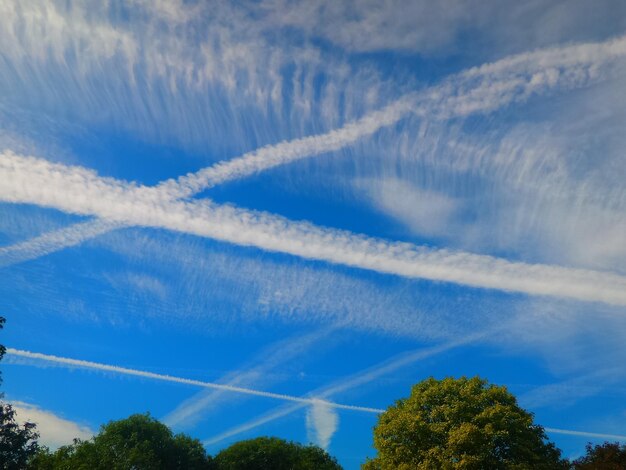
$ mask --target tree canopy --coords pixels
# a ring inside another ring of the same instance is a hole
[[[32,461],[31,468],[45,470],[69,469],[86,470],[125,470],[129,469],[142,470],[197,470],[213,468],[211,461],[200,441],[181,434],[174,435],[168,427],[146,414],[135,414],[125,419],[110,422],[102,427],[98,435],[87,441],[76,440],[73,445],[61,447],[54,453],[42,452]]]
[[[340,470],[341,468],[337,461],[322,449],[312,445],[307,446],[273,437],[262,437],[243,441],[236,443],[218,453],[215,458],[215,462],[217,470]]]
[[[621,470],[626,469],[626,445],[621,445],[617,442],[613,443],[605,442],[603,445],[597,445],[587,444],[586,449],[586,455],[574,461],[572,465],[573,469],[578,470]]]
[[[26,422],[22,425],[17,422],[15,411],[11,405],[0,401],[0,468],[7,470],[16,470],[25,468],[29,459],[38,452],[39,446],[37,440],[39,436],[34,423]]]
[[[365,469],[399,470],[406,469],[564,469],[567,465],[554,445],[549,443],[542,427],[534,424],[532,415],[518,406],[515,398],[505,387],[490,385],[484,379],[463,377],[438,380],[430,378],[414,386],[409,397],[398,401],[381,414],[374,430],[374,445],[378,452],[377,456],[364,465]]]

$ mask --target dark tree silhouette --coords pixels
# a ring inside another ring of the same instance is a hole
[[[606,442],[603,444],[594,446],[589,442],[586,447],[586,455],[574,461],[572,464],[573,469],[578,470],[621,470],[626,469],[626,445],[621,445],[616,442],[614,443]]]

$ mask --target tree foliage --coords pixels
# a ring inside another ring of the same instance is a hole
[[[617,442],[613,443],[605,442],[604,444],[593,446],[590,442],[586,447],[586,455],[574,461],[572,465],[573,469],[578,470],[621,470],[626,469],[626,445],[621,445]]]
[[[168,427],[146,414],[135,414],[126,419],[110,422],[102,427],[100,433],[87,441],[76,440],[73,445],[61,447],[54,453],[43,451],[32,461],[31,468],[45,470],[125,470],[129,469],[142,470],[197,470],[213,468],[210,458],[200,442],[183,434],[174,435]]]
[[[489,385],[484,379],[463,377],[459,379],[449,378],[441,380],[430,378],[414,386],[408,398],[399,400],[380,416],[374,431],[374,445],[378,452],[377,457],[363,464],[365,469],[399,470],[406,469],[566,469],[567,465],[560,457],[560,453],[548,440],[542,427],[534,424],[532,415],[519,407],[514,396],[504,387]]]
[[[37,440],[39,436],[34,423],[26,422],[21,426],[16,420],[15,411],[10,404],[0,402],[0,468],[6,470],[23,469],[30,458],[38,452],[39,448]]]
[[[218,453],[215,458],[215,462],[217,470],[340,470],[341,468],[337,461],[322,449],[312,445],[307,446],[273,437],[262,437],[243,441],[236,443]]]
[[[0,401],[0,468],[6,470],[21,469],[25,468],[27,460],[37,453],[39,448],[37,440],[39,436],[36,430],[36,425],[32,423],[28,422],[21,425],[16,421],[16,412],[10,404]],[[7,350],[3,345],[0,345],[0,361]],[[0,317],[0,329],[4,327],[5,318]],[[0,393],[0,400],[4,395]],[[2,379],[0,375],[0,384]]]

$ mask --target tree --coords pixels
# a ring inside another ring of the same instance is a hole
[[[6,470],[21,469],[25,468],[28,460],[39,451],[39,446],[37,440],[39,435],[36,431],[36,424],[28,422],[21,425],[16,421],[15,411],[11,405],[6,403],[0,402],[0,468]]]
[[[27,461],[38,452],[39,448],[37,440],[39,435],[36,431],[36,426],[34,423],[26,422],[21,426],[16,420],[16,413],[11,404],[0,401],[0,468],[6,470],[21,469],[25,468]],[[7,350],[4,346],[0,344],[0,361]],[[0,317],[0,329],[4,327],[5,318]],[[5,396],[0,392],[0,400]],[[0,383],[3,381],[0,375]]]
[[[572,464],[573,469],[578,470],[622,470],[626,468],[626,445],[621,445],[617,442],[613,443],[606,442],[603,444],[594,446],[589,442],[586,447],[586,455],[574,461]]]
[[[102,427],[100,433],[87,441],[76,440],[73,445],[62,447],[55,452],[43,451],[32,461],[30,467],[34,469],[47,470],[82,469],[87,470],[125,470],[129,469],[140,470],[201,470],[213,468],[211,459],[200,442],[183,434],[174,435],[168,427],[146,414],[135,414],[125,419],[110,422]]]
[[[337,461],[322,449],[312,445],[307,446],[273,437],[262,437],[243,441],[236,443],[218,453],[215,458],[216,468],[220,470],[339,470],[342,468]]]
[[[380,415],[378,422],[374,429],[374,446],[378,451],[378,455],[364,464],[364,469],[398,470],[405,469],[564,469],[568,466],[560,457],[560,452],[549,442],[542,427],[534,424],[532,415],[518,406],[515,398],[505,387],[490,385],[483,379],[463,377],[459,379],[447,378],[440,380],[430,378],[413,386],[409,398],[399,400]]]

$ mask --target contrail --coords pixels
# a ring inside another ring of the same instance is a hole
[[[385,107],[349,124],[329,132],[266,146],[236,158],[158,185],[150,190],[161,193],[157,197],[171,200],[188,197],[219,184],[301,159],[338,150],[397,122],[409,114],[441,119],[447,119],[490,111],[514,102],[522,101],[534,94],[540,94],[557,87],[566,89],[582,86],[596,78],[598,67],[626,54],[626,36],[609,41],[554,48],[516,55],[454,75],[438,86],[404,96]],[[101,222],[93,221],[41,236],[29,241],[4,248],[0,255],[0,266],[13,264],[53,252],[107,232]],[[121,228],[122,223],[109,228]]]
[[[241,425],[232,428],[224,432],[202,441],[205,446],[211,446],[231,437],[238,435],[256,428],[268,423],[289,415],[303,408],[304,405],[297,404],[280,407],[271,412],[254,419]],[[552,433],[608,440],[612,440],[626,442],[626,436],[622,435],[599,433],[553,428],[544,428],[545,432]]]
[[[228,438],[256,428],[270,422],[288,415],[298,410],[302,409],[305,405],[299,404],[288,404],[290,405],[283,406],[267,414],[261,416],[238,426],[232,428],[220,434],[204,440],[202,442],[203,445],[208,446],[218,443]]]
[[[312,391],[306,395],[325,398],[330,396],[368,383],[382,376],[419,361],[441,354],[459,347],[473,343],[498,330],[490,330],[427,348],[420,348],[406,353],[400,354],[369,368]],[[204,445],[212,445],[230,437],[250,430],[285,416],[309,405],[299,403],[280,406],[276,409],[210,438],[203,440]]]
[[[269,392],[241,387],[202,381],[161,374],[100,363],[56,356],[10,348],[6,348],[7,355],[49,362],[65,366],[84,368],[140,377],[156,380],[183,384],[225,391],[293,402],[308,405],[319,403],[319,399],[308,398]],[[331,402],[324,403],[328,406],[339,409],[372,413],[379,413],[384,411],[376,408],[348,405]]]
[[[11,348],[6,348],[6,355],[48,362],[64,366],[90,369],[157,380],[220,390],[286,401],[296,403],[287,408],[279,410],[263,417],[204,441],[205,446],[251,429],[291,413],[307,405],[318,405],[322,402],[327,406],[332,408],[378,414],[383,413],[385,409],[342,404],[316,398],[301,397],[215,383],[195,380],[106,364],[39,353]],[[626,441],[626,436],[551,428],[545,428],[546,432],[558,433],[586,437]],[[455,347],[457,343],[451,343],[447,349],[431,348],[431,355]],[[389,364],[385,363],[381,370],[390,371]],[[400,362],[405,365],[407,360],[403,357]],[[371,370],[368,375],[372,377]]]
[[[6,247],[0,247],[0,267],[7,266],[37,258],[69,247],[77,245],[122,226],[118,223],[101,219],[95,219],[73,225],[49,232],[25,241]]]
[[[372,382],[382,376],[389,374],[409,365],[425,359],[439,355],[460,347],[469,345],[477,342],[484,338],[492,336],[498,332],[505,330],[502,328],[497,328],[486,331],[480,332],[466,336],[456,340],[452,340],[438,345],[426,348],[421,348],[402,354],[397,355],[385,361],[380,362],[374,366],[342,379],[332,384],[319,388],[310,394],[318,397],[327,398],[338,393]]]
[[[486,331],[428,348],[423,348],[396,356],[365,370],[310,392],[308,395],[326,399],[332,395],[363,385],[415,362],[446,352],[461,346],[471,344],[483,338],[497,333],[502,328],[498,328]],[[213,445],[233,436],[246,432],[295,412],[308,405],[298,403],[281,406],[267,413],[212,437],[203,440],[203,444],[207,446]],[[599,433],[552,428],[544,428],[546,432],[601,439],[611,439],[626,442],[626,436],[622,435]]]
[[[69,213],[95,216],[122,224],[163,228],[245,246],[252,246],[268,251],[285,253],[307,259],[316,260],[389,274],[534,295],[543,295],[602,302],[614,305],[626,305],[626,277],[607,272],[510,261],[492,256],[418,246],[407,243],[387,241],[336,229],[322,228],[306,222],[294,222],[286,218],[266,213],[246,210],[226,205],[218,205],[206,200],[170,201],[150,188],[99,176],[91,170],[49,162],[45,160],[5,153],[0,160],[0,198],[8,202],[29,203],[55,208]]]
[[[299,335],[274,343],[255,358],[253,366],[246,369],[230,373],[220,379],[220,383],[224,383],[233,386],[244,386],[256,381],[257,387],[260,379],[266,385],[268,381],[268,373],[275,367],[288,361],[303,355],[320,342],[327,339],[340,325],[333,325],[303,335]],[[205,390],[184,401],[172,411],[162,418],[163,422],[171,427],[178,426],[182,423],[188,424],[200,418],[202,412],[206,412],[208,408],[214,408],[219,405],[222,398],[228,396],[233,396],[222,390]]]
[[[544,428],[546,432],[551,433],[563,434],[568,435],[593,438],[626,442],[626,435],[606,434],[602,433],[598,433],[583,431],[568,430],[564,429],[552,428]]]

